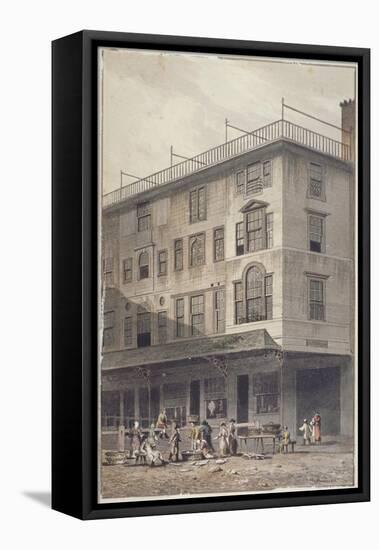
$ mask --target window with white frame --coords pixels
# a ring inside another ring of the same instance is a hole
[[[320,278],[308,278],[309,292],[309,320],[325,321],[325,280]]]
[[[323,176],[323,171],[322,166],[316,163],[310,163],[309,168],[309,182],[308,193],[309,197],[317,199],[324,200],[325,198],[325,194]]]
[[[308,215],[308,224],[309,246],[309,250],[315,252],[323,253],[325,248],[324,235],[324,218],[313,214]]]
[[[195,189],[190,192],[190,202],[189,206],[190,212],[190,223],[193,223],[207,219],[206,218],[206,190],[204,186]]]
[[[191,335],[196,336],[202,335],[204,332],[204,295],[199,295],[195,296],[190,296],[190,305],[191,327]]]
[[[137,205],[137,226],[138,232],[149,230],[151,227],[151,206],[149,202],[145,202]]]
[[[128,283],[132,282],[133,276],[133,260],[130,256],[130,258],[124,259],[123,262],[123,281],[124,283]]]
[[[214,293],[214,309],[215,331],[217,333],[221,333],[225,332],[225,293],[224,289],[217,289]]]

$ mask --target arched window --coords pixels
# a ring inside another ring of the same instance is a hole
[[[144,279],[149,277],[149,256],[147,252],[142,252],[139,257],[139,277],[140,279]]]
[[[263,313],[263,276],[261,271],[258,267],[254,266],[246,272],[246,313],[247,321],[250,322],[262,320],[265,317]]]
[[[198,234],[190,238],[190,267],[198,266],[204,264],[205,260],[205,234]]]

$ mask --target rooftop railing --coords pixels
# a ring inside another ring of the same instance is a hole
[[[287,139],[325,154],[327,154],[342,160],[350,160],[350,146],[285,120],[278,120],[244,135],[208,150],[191,158],[178,163],[167,168],[124,186],[103,196],[103,207],[109,207],[126,199],[131,196],[156,188],[204,169],[247,152],[265,144],[283,138]]]

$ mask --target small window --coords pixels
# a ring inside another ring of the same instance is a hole
[[[246,190],[246,194],[252,194],[258,192],[262,190],[261,175],[261,162],[255,162],[247,167],[247,177]]]
[[[265,307],[266,313],[265,317],[269,320],[273,318],[273,276],[268,274],[265,278]]]
[[[215,319],[215,332],[220,333],[225,332],[225,293],[223,289],[215,290],[214,297]]]
[[[115,316],[115,312],[113,311],[109,311],[104,313],[103,324],[104,325],[103,330],[103,345],[104,347],[113,345],[114,341],[114,332]]]
[[[139,279],[145,279],[149,277],[149,256],[147,252],[142,252],[139,257]]]
[[[244,222],[240,222],[236,224],[236,255],[239,256],[244,254]]]
[[[310,320],[316,320],[321,321],[325,320],[324,290],[324,281],[321,279],[309,279],[309,314]]]
[[[133,274],[133,260],[132,258],[128,258],[124,260],[123,261],[123,281],[124,283],[128,283],[132,282]]]
[[[272,178],[271,174],[272,174],[271,160],[267,160],[262,163],[263,184],[264,187],[270,187],[272,184]]]
[[[205,233],[195,235],[189,238],[190,263],[189,261],[191,267],[199,266],[205,264]]]
[[[150,312],[141,312],[137,314],[137,347],[146,347],[151,345],[151,316]]]
[[[159,276],[163,276],[167,275],[167,250],[163,250],[158,252],[158,274]]]
[[[238,171],[236,175],[236,193],[239,194],[244,194],[245,192],[245,171]]]
[[[103,274],[104,282],[105,286],[109,286],[113,285],[113,258],[105,258],[103,261]]]
[[[245,322],[243,311],[243,288],[242,283],[243,282],[239,281],[234,283],[234,292],[235,314],[235,323],[238,324]]]
[[[151,226],[151,218],[150,203],[146,202],[138,205],[137,206],[137,220],[138,232],[149,230]]]
[[[176,311],[175,310],[176,316],[176,336],[179,337],[183,337],[185,336],[184,329],[184,298],[178,298],[175,305]]]
[[[309,196],[313,198],[320,199],[324,199],[323,178],[322,166],[318,164],[314,163],[310,163],[310,171],[309,192]]]
[[[191,335],[196,336],[202,335],[204,332],[204,295],[199,295],[197,296],[192,296],[190,304],[191,322]]]
[[[264,245],[264,209],[260,208],[247,213],[246,218],[247,245],[248,252],[252,252],[263,249]]]
[[[253,376],[253,392],[256,399],[256,414],[269,413],[275,413],[279,411],[279,375],[276,371],[272,373],[258,373]]]
[[[124,345],[127,347],[132,346],[133,342],[132,317],[129,316],[124,318]]]
[[[190,223],[193,223],[207,219],[206,218],[206,192],[205,187],[200,187],[190,192]]]
[[[167,312],[165,311],[161,311],[159,312],[158,313],[158,339],[160,344],[166,343],[167,339]]]
[[[321,216],[309,215],[308,220],[309,244],[309,250],[311,251],[320,253],[324,251],[324,220]]]
[[[214,230],[214,260],[215,262],[224,260],[224,228],[222,227]]]
[[[179,271],[183,269],[183,241],[182,239],[178,239],[174,241],[174,269],[175,271]]]

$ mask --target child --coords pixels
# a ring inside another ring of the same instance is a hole
[[[303,420],[303,424],[300,428],[299,426],[299,430],[303,432],[303,445],[310,444],[311,442],[311,428],[306,419]]]
[[[176,423],[173,423],[173,431],[169,441],[170,445],[170,451],[168,460],[170,461],[174,456],[177,463],[179,459],[179,444],[181,441],[179,429]]]
[[[284,427],[281,438],[280,447],[280,453],[284,452],[284,450],[287,454],[288,450],[288,446],[290,442],[290,433],[287,426],[284,426]]]

